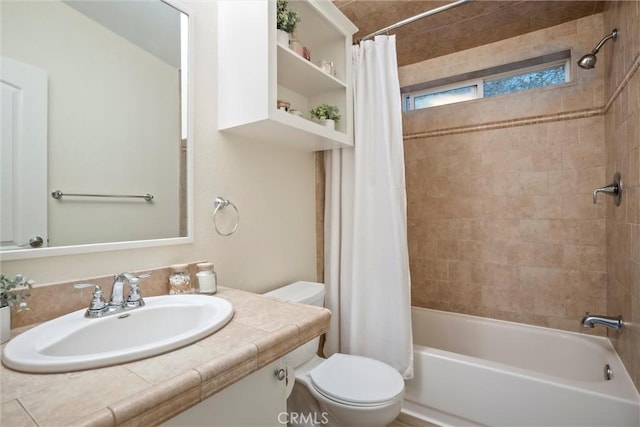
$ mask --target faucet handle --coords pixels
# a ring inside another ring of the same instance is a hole
[[[126,277],[126,279],[130,281],[133,279],[142,279],[147,278],[151,276],[152,272],[148,271],[138,274],[137,276],[131,273],[126,272],[121,274]]]
[[[92,299],[85,315],[85,317],[98,317],[108,309],[108,308],[103,298],[102,291],[101,287],[93,284],[84,283],[74,285],[74,288],[78,289],[82,289],[92,287],[94,288]]]
[[[131,308],[144,306],[145,305],[144,301],[141,296],[140,292],[139,283],[141,279],[151,276],[151,272],[145,272],[137,276],[127,273],[126,272],[126,276],[129,282],[130,292],[128,297],[126,301],[126,305]]]

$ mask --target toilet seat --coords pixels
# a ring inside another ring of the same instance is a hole
[[[311,386],[320,394],[331,400],[344,405],[355,406],[378,406],[392,401],[402,396],[404,389],[404,381],[399,373],[395,369],[384,363],[374,359],[359,356],[336,353],[308,372]]]

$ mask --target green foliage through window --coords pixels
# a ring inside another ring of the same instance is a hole
[[[565,83],[565,65],[563,64],[554,67],[493,80],[486,80],[483,85],[484,89],[484,97],[488,97],[517,92],[525,90],[560,84]]]

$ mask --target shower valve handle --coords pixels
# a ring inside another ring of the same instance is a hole
[[[622,192],[622,184],[620,172],[616,172],[613,179],[613,183],[603,187],[595,189],[593,193],[593,203],[596,204],[597,200],[597,194],[601,192],[602,193],[609,194],[614,196],[614,202],[616,206],[619,206],[621,202]]]

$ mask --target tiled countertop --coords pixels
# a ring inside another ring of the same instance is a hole
[[[220,288],[216,295],[231,301],[235,311],[234,317],[223,329],[189,346],[154,357],[129,363],[98,369],[58,374],[26,374],[10,370],[2,366],[0,372],[1,425],[9,427],[32,426],[110,426],[157,425],[275,360],[307,341],[326,332],[329,326],[330,312],[326,309],[277,300],[233,289]]]

